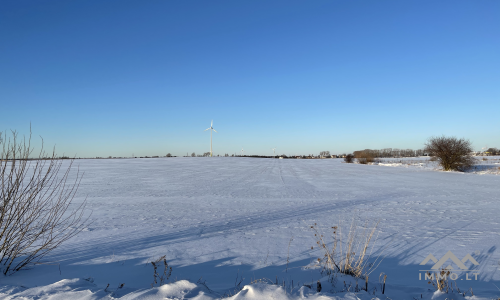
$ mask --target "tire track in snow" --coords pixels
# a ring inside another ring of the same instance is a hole
[[[283,179],[281,165],[280,163],[279,168],[279,174],[282,184],[285,185],[285,183]]]

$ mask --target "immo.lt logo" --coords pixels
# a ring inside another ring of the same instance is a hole
[[[469,261],[475,266],[480,264],[468,253],[461,261],[449,250],[440,260],[436,259],[431,253],[419,264],[422,265],[426,265],[431,261],[435,264],[428,270],[419,270],[420,272],[424,272],[424,280],[435,280],[446,279],[457,280],[459,275],[456,272],[460,273],[465,272],[465,280],[476,280],[479,273],[477,270],[470,270],[466,267],[465,263]],[[451,263],[445,267],[442,267],[447,263],[448,259],[459,268],[455,270]],[[422,273],[419,273],[419,280],[422,280]]]

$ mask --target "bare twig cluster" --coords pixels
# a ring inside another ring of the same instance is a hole
[[[151,287],[153,287],[157,284],[160,286],[164,285],[166,281],[170,278],[172,271],[172,267],[169,267],[167,261],[166,262],[166,257],[165,255],[151,262],[152,266],[153,264],[154,272],[154,281],[151,285]],[[164,269],[162,274],[160,275],[158,272],[158,268],[161,264],[163,261],[163,265]]]
[[[425,151],[440,163],[444,171],[465,171],[473,167],[476,162],[472,155],[473,150],[471,142],[463,138],[459,139],[454,137],[447,137],[444,136],[440,137],[433,137],[429,139],[425,146]]]
[[[438,291],[448,293],[452,293],[456,292],[465,296],[469,291],[473,295],[472,288],[468,291],[461,291],[457,285],[455,280],[451,281],[450,279],[451,271],[446,269],[442,269],[438,272],[434,273],[427,272],[425,277],[429,279],[428,284],[430,284]],[[453,288],[453,282],[456,285]]]
[[[68,181],[73,161],[72,159],[66,169],[62,169],[63,161],[57,158],[54,150],[48,154],[43,149],[43,139],[41,150],[35,158],[30,157],[34,151],[31,145],[31,136],[20,140],[16,132],[12,131],[10,136],[0,133],[0,262],[3,274],[9,275],[38,262],[45,256],[64,242],[79,233],[84,227],[89,216],[84,216],[86,200],[79,204],[72,203],[82,176],[77,170],[76,176],[73,180]]]
[[[328,275],[332,275],[336,273],[340,273],[352,276],[358,278],[366,278],[378,265],[380,256],[372,263],[368,262],[372,249],[370,243],[375,234],[379,221],[372,224],[367,223],[361,228],[353,218],[348,232],[343,234],[341,225],[331,227],[333,240],[332,245],[328,245],[323,234],[320,233],[316,224],[311,227],[315,233],[316,247],[322,250],[323,257],[318,259],[319,263],[323,264],[323,270]]]
[[[347,154],[344,158],[344,162],[347,163],[353,163],[354,161],[354,155],[351,154]]]

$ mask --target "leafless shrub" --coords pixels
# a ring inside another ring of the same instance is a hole
[[[54,149],[51,154],[44,153],[42,139],[42,148],[35,159],[29,157],[34,151],[31,145],[31,133],[28,139],[24,138],[20,141],[16,132],[12,130],[12,135],[8,137],[0,132],[0,262],[3,274],[9,275],[36,263],[62,243],[79,233],[84,227],[88,217],[84,217],[86,201],[76,205],[72,202],[81,180],[81,175],[78,171],[74,180],[68,182],[73,160],[69,160],[69,165],[66,170],[61,169],[63,161],[57,158]]]
[[[364,228],[359,228],[354,218],[349,229],[345,236],[343,236],[341,225],[331,227],[333,234],[333,242],[331,246],[328,246],[323,235],[319,231],[316,224],[310,227],[314,230],[317,247],[323,251],[323,258],[318,258],[318,262],[323,264],[323,271],[330,276],[335,273],[340,273],[359,278],[364,278],[372,272],[380,262],[377,262],[378,258],[373,264],[369,264],[368,260],[371,254],[370,243],[376,231],[379,222],[372,224],[365,223]]]
[[[344,162],[347,163],[353,163],[354,161],[354,155],[351,154],[347,154],[344,158]]]
[[[375,161],[375,157],[372,152],[368,150],[363,150],[365,151],[355,151],[354,155],[358,162],[358,163],[363,164],[373,163]]]
[[[356,158],[358,163],[361,164],[368,164],[367,159],[365,158]]]
[[[470,155],[473,151],[472,146],[470,141],[463,138],[459,139],[454,137],[447,137],[443,136],[441,137],[433,137],[429,139],[425,145],[425,150],[430,156],[435,157],[444,170],[448,171],[452,170],[457,171],[465,171],[473,167],[475,163],[475,159]]]

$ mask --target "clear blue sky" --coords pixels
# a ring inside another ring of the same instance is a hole
[[[43,137],[47,145],[56,145],[58,153],[80,157],[182,154],[194,152],[199,154],[209,151],[209,133],[204,131],[214,119],[214,154],[237,153],[244,147],[247,154],[270,154],[275,146],[280,154],[308,154],[326,150],[337,153],[369,148],[421,148],[428,137],[443,134],[469,138],[477,150],[485,146],[500,147],[500,0],[466,1],[344,1],[338,0],[316,1],[124,1],[24,1],[4,0],[0,5],[0,130],[16,129],[24,135],[32,124],[34,135]]]

